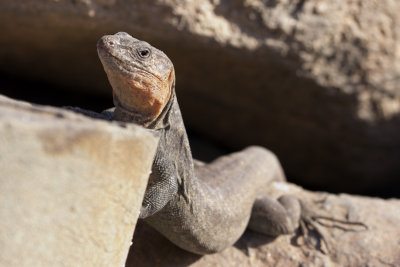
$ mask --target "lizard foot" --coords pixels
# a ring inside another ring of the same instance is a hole
[[[301,209],[301,215],[299,223],[300,235],[295,238],[295,242],[297,243],[299,237],[302,236],[304,240],[305,245],[310,248],[316,248],[324,254],[329,254],[331,251],[329,244],[325,235],[319,227],[322,226],[332,228],[336,228],[340,229],[344,231],[356,231],[353,229],[344,226],[358,226],[362,227],[366,230],[369,229],[367,225],[361,222],[343,220],[328,216],[322,215],[317,213],[313,210],[308,207],[304,202],[300,201]],[[331,222],[335,224],[329,224],[326,222]],[[325,247],[326,251],[323,250],[323,246]]]

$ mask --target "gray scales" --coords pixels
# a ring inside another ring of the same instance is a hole
[[[363,223],[337,219],[317,214],[304,203],[294,196],[285,195],[276,200],[262,194],[273,181],[285,181],[284,173],[276,156],[267,149],[255,146],[247,148],[242,151],[221,157],[208,164],[193,159],[182,117],[175,93],[175,74],[173,64],[166,55],[146,42],[138,40],[126,33],[120,32],[116,34],[104,36],[98,41],[97,47],[99,56],[112,87],[115,108],[105,111],[101,114],[77,108],[68,108],[92,117],[138,124],[155,132],[160,138],[140,213],[142,219],[182,249],[198,254],[215,253],[234,244],[248,227],[255,231],[272,236],[294,233],[299,226],[304,238],[305,244],[311,246],[316,243],[311,240],[316,238],[324,244],[328,252],[330,248],[317,224],[326,225],[320,220],[328,220],[341,223],[361,226],[367,228]],[[321,245],[320,250],[324,252]]]

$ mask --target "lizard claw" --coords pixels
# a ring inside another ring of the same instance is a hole
[[[340,229],[344,231],[354,231],[354,229],[349,228],[342,226],[345,225],[358,226],[368,229],[367,225],[361,222],[343,220],[319,214],[318,214],[309,208],[302,202],[300,200],[301,210],[301,216],[299,224],[300,234],[303,237],[305,245],[310,248],[315,247],[324,254],[330,254],[331,249],[323,231],[321,230],[319,225],[326,227],[332,228],[336,228]],[[328,224],[323,221],[330,221],[336,224]],[[296,244],[299,237],[299,235],[296,239]],[[315,238],[318,241],[315,244]],[[326,251],[322,250],[324,246]]]

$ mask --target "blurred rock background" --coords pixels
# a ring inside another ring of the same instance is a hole
[[[203,1],[177,0],[17,0],[0,2],[0,93],[15,98],[50,105],[74,105],[99,111],[112,105],[111,90],[96,53],[96,42],[102,35],[125,31],[137,38],[145,40],[165,52],[175,64],[177,79],[177,92],[186,125],[191,133],[195,156],[208,160],[222,154],[256,144],[264,146],[275,152],[281,161],[289,180],[311,189],[400,197],[400,87],[398,83],[400,75],[400,23],[397,15],[400,10],[400,2],[393,0],[346,0],[340,1],[318,0],[207,0]]]

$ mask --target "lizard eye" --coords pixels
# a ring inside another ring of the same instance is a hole
[[[151,54],[151,50],[147,48],[141,48],[137,49],[137,51],[138,55],[142,58],[148,58]]]

